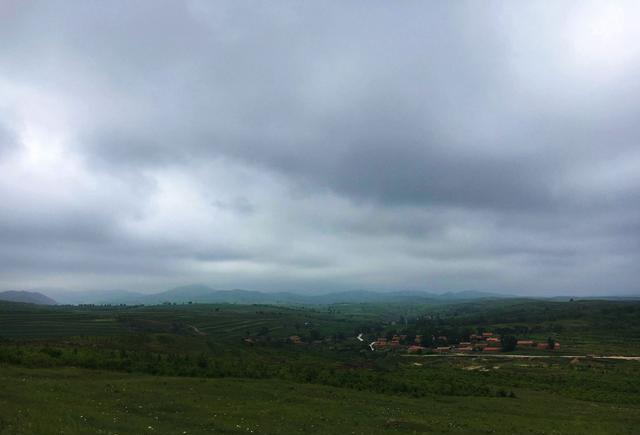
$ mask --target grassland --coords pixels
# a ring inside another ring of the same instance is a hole
[[[356,391],[339,388],[269,380],[180,378],[81,370],[68,368],[54,370],[1,367],[0,375],[0,434],[7,434],[101,434],[127,434],[158,433],[166,434],[235,433],[328,433],[380,434],[385,433],[514,433],[547,434],[555,433],[632,434],[640,421],[638,404],[614,405],[608,403],[588,402],[559,396],[543,391],[517,390],[517,398],[487,398],[444,396],[429,396],[418,399]]]
[[[67,434],[190,433],[575,433],[634,433],[640,422],[640,362],[582,359],[571,360],[552,357],[564,353],[604,353],[640,355],[638,339],[640,304],[602,301],[568,302],[509,300],[433,306],[408,306],[400,304],[343,304],[326,306],[200,305],[41,307],[23,304],[0,303],[0,434],[63,433]],[[398,351],[373,352],[354,336],[363,331],[366,338],[398,333],[425,333],[459,335],[479,329],[543,339],[550,335],[563,343],[561,352],[547,353],[548,359],[494,359],[479,354],[465,359],[407,357]],[[305,344],[295,345],[285,338],[293,334],[301,336]]]

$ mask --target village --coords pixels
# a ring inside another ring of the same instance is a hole
[[[464,341],[454,344],[449,342],[448,337],[444,336],[432,337],[432,341],[438,345],[430,347],[423,346],[423,337],[420,335],[416,335],[412,343],[408,343],[408,337],[405,335],[395,335],[390,339],[380,337],[370,345],[372,350],[381,350],[390,349],[405,350],[409,353],[422,353],[429,352],[442,353],[495,352],[530,349],[545,350],[558,350],[560,347],[560,343],[550,338],[542,342],[527,339],[525,340],[520,340],[513,337],[506,337],[504,342],[500,335],[489,332],[483,332],[482,334],[471,334],[468,341]]]
[[[422,335],[411,336],[395,334],[389,337],[380,337],[369,344],[370,351],[402,351],[413,354],[432,353],[462,353],[481,352],[490,353],[505,352],[517,350],[560,350],[560,342],[551,338],[541,341],[529,339],[518,339],[512,336],[502,337],[498,334],[490,332],[483,332],[479,334],[471,334],[468,340],[455,343],[446,336],[432,336],[430,340],[424,340]],[[293,335],[286,338],[289,343],[300,345],[307,344],[300,335]],[[362,333],[355,338],[363,342]],[[324,340],[316,340],[312,342],[319,344]]]

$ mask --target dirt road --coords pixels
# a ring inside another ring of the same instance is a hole
[[[608,356],[600,355],[602,356],[590,355],[519,355],[497,354],[474,353],[474,354],[453,353],[447,354],[438,354],[416,355],[403,355],[401,356],[412,358],[422,358],[445,357],[465,357],[500,358],[515,359],[546,358],[593,359],[604,359],[640,361],[640,356],[626,356],[612,355]]]

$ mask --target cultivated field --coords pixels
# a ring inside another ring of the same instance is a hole
[[[640,421],[640,362],[593,358],[603,353],[638,355],[638,303],[597,301],[571,302],[512,300],[433,306],[408,306],[400,304],[344,304],[325,306],[279,306],[216,304],[192,304],[126,307],[122,306],[42,307],[25,304],[0,303],[0,434],[250,433],[335,433],[336,427],[343,433],[635,433]],[[463,358],[447,356],[434,357],[431,349],[409,356],[406,344],[372,351],[367,343],[379,337],[403,336],[410,343],[418,335],[463,340],[479,330],[543,341],[551,336],[563,345],[559,350],[520,349],[495,353],[472,352]],[[362,332],[363,342],[355,339]]]

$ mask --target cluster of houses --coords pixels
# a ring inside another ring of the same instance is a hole
[[[437,346],[433,348],[422,346],[423,342],[421,334],[416,336],[413,344],[407,345],[401,344],[406,342],[407,335],[394,335],[390,340],[382,337],[377,339],[373,344],[374,348],[379,350],[388,349],[397,349],[401,348],[405,349],[410,353],[420,353],[423,351],[430,350],[438,353],[453,352],[498,352],[502,350],[502,341],[499,335],[489,332],[485,332],[481,334],[474,334],[470,336],[469,341],[461,342],[444,346]],[[549,342],[537,342],[533,340],[517,340],[516,348],[521,349],[534,349],[547,350],[551,348]],[[434,341],[442,344],[450,342],[446,336],[434,337]],[[560,343],[554,341],[552,350],[556,350],[560,348]]]
[[[407,335],[394,335],[389,339],[382,336],[369,345],[372,350],[405,350],[409,353],[421,353],[425,351],[440,353],[447,353],[452,352],[456,353],[479,352],[493,353],[503,351],[502,340],[501,336],[488,331],[483,333],[470,335],[469,341],[463,341],[453,345],[447,336],[433,336],[431,342],[438,344],[432,347],[427,347],[422,335],[416,335],[412,341]],[[521,350],[527,349],[550,350],[558,350],[560,347],[560,343],[553,341],[546,341],[540,342],[526,339],[516,341],[515,348]],[[293,344],[305,344],[304,340],[298,334],[287,337],[287,341]],[[250,344],[253,342],[250,338],[244,340]],[[362,341],[362,334],[357,338]]]
[[[396,349],[402,347],[406,347],[400,343],[406,341],[408,335],[394,335],[391,340],[382,337],[377,339],[373,345],[377,349],[383,349],[387,348]],[[416,336],[416,341],[420,336]]]

